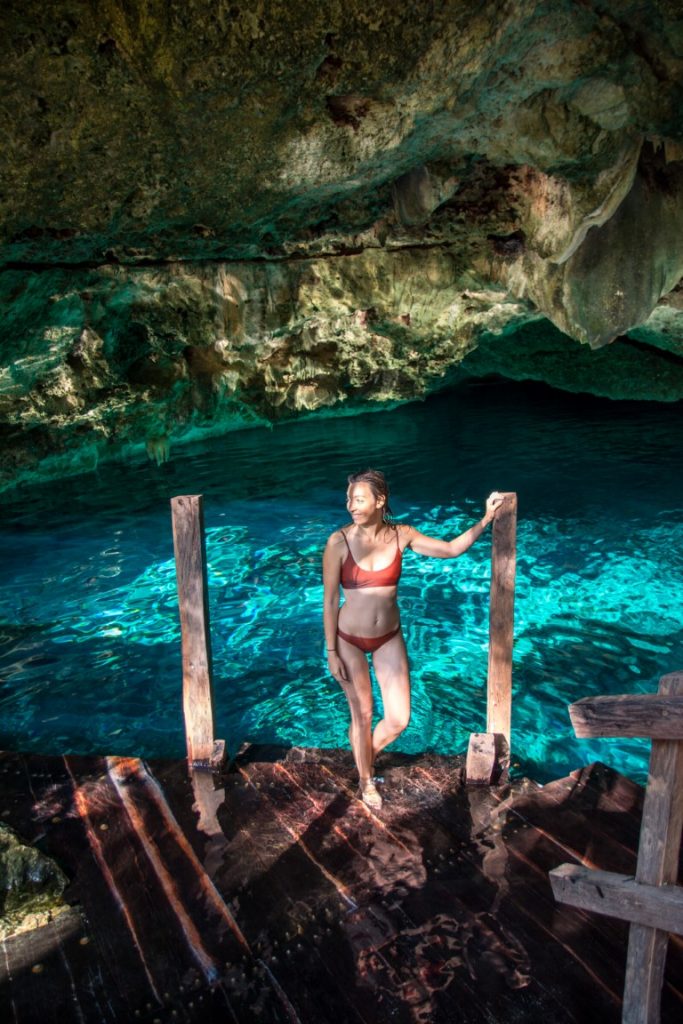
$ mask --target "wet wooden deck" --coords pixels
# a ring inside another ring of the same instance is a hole
[[[0,1019],[19,1023],[215,1021],[302,1024],[484,1022],[618,1023],[628,935],[625,924],[555,904],[546,873],[567,860],[625,873],[634,871],[643,789],[601,765],[593,766],[541,788],[527,781],[488,790],[462,787],[457,758],[383,755],[385,808],[375,816],[355,797],[349,752],[251,747],[220,777],[189,775],[183,763],[94,758],[0,755],[0,815],[18,832],[55,858],[72,880],[66,896],[73,907],[44,928],[3,942],[0,960]],[[683,1020],[683,940],[671,939],[662,1007],[664,1023]]]

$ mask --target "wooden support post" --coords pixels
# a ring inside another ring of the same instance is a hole
[[[183,707],[189,764],[195,767],[218,767],[225,757],[225,741],[214,739],[214,719],[211,651],[203,510],[203,500],[201,494],[172,497],[171,504],[182,642],[183,688]]]
[[[493,523],[489,626],[489,650],[487,684],[487,733],[471,733],[466,765],[466,778],[468,783],[486,784],[500,779],[509,770],[510,758],[511,709],[512,699],[512,666],[516,548],[517,497],[515,492],[501,492],[504,500]]]
[[[517,497],[515,493],[506,493],[501,507],[493,523],[492,562],[490,596],[490,629],[487,690],[487,731],[504,737],[509,758],[511,719],[512,669],[514,602],[516,559],[516,539]]]
[[[677,740],[653,740],[648,780],[643,810],[636,875],[636,882],[654,886],[676,883],[683,822],[683,728]],[[623,1024],[656,1024],[660,1018],[661,993],[668,940],[668,931],[634,923],[630,928],[624,996]],[[671,696],[683,696],[683,672],[662,677],[659,694]]]
[[[560,901],[631,920],[622,1019],[623,1024],[659,1024],[661,992],[669,931],[683,932],[683,888],[676,886],[683,825],[683,718],[680,713],[683,694],[683,671],[662,677],[657,695],[627,696],[587,699],[570,706],[570,714],[577,733],[582,736],[654,736],[642,818],[635,880],[601,872],[587,872],[572,865],[564,865],[550,873],[555,896]]]

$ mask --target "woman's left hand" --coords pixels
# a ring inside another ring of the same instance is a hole
[[[495,516],[497,511],[503,503],[504,499],[502,495],[498,491],[493,491],[486,500],[486,517],[491,521]]]

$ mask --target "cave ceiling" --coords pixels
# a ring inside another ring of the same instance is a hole
[[[0,151],[0,485],[92,468],[100,461],[145,451],[160,461],[182,440],[302,415],[347,413],[421,397],[449,383],[490,372],[618,398],[674,401],[683,397],[683,22],[680,2],[390,2],[166,0],[8,1],[0,13],[2,147]]]

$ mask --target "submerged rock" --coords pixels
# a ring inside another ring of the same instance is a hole
[[[51,920],[58,914],[69,908],[62,898],[62,894],[68,882],[67,878],[55,862],[32,846],[25,845],[8,826],[0,824],[0,939],[41,926]]]
[[[494,371],[615,397],[679,399],[683,333],[678,289],[683,273],[683,38],[678,5],[671,0],[640,4],[446,2],[405,8],[383,0],[370,8],[360,0],[258,4],[187,2],[80,5],[63,0],[49,6],[29,0],[3,8],[4,140],[0,161],[0,382],[1,488],[24,480],[90,469],[105,459],[143,453],[163,462],[181,440],[295,416],[345,413],[418,398],[467,373]],[[612,344],[606,356],[589,352],[627,335],[639,345]]]

